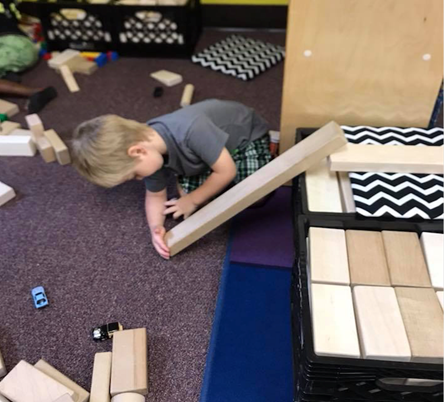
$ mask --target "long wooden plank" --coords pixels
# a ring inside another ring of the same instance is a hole
[[[353,126],[357,125],[415,127],[427,127],[432,113],[443,77],[443,0],[342,0],[338,2],[321,0],[293,0],[289,2],[281,120],[281,136],[280,149],[284,151],[294,145],[295,129],[302,127],[320,127],[329,121],[334,120],[341,124]]]
[[[391,285],[387,262],[385,253],[383,240],[381,232],[358,230],[346,230],[346,236],[348,257],[350,273],[350,280],[352,285],[364,285],[387,286]]]
[[[0,156],[34,156],[36,152],[36,146],[34,142],[31,137],[23,136],[15,136],[10,135],[6,136],[0,136]]]
[[[346,140],[341,128],[335,123],[331,122],[293,147],[247,178],[211,202],[167,233],[165,239],[172,255],[176,254],[215,228],[280,186],[317,163],[331,153],[345,144]]]
[[[67,147],[56,132],[52,129],[50,130],[46,130],[44,133],[45,136],[54,150],[56,157],[60,165],[65,165],[71,163],[71,159],[69,151]]]
[[[431,284],[424,257],[418,237],[416,233],[410,232],[384,231],[382,233],[391,282],[392,286],[431,287]]]
[[[341,196],[342,208],[343,212],[348,213],[356,213],[356,208],[352,190],[350,178],[348,172],[337,172]]]
[[[0,123],[0,135],[8,135],[12,133],[15,130],[19,129],[22,126],[18,123],[9,121],[5,121]]]
[[[443,174],[444,170],[444,148],[436,146],[426,146],[422,147],[403,145],[372,145],[349,144],[329,156],[331,170],[335,171],[356,172],[375,172],[416,173],[420,174],[425,173]]]
[[[1,114],[5,114],[10,118],[16,114],[20,113],[19,112],[18,104],[17,106],[16,104],[0,99],[0,112]]]
[[[420,239],[427,265],[432,285],[435,289],[442,290],[444,282],[444,235],[440,233],[423,232]]]
[[[309,259],[311,278],[312,283],[341,284],[346,285],[350,284],[350,280],[345,232],[344,230],[312,227],[309,230]]]
[[[56,369],[45,361],[46,360],[41,359],[33,366],[47,375],[74,392],[72,398],[73,402],[87,402],[89,397],[89,393],[68,377]]]
[[[330,171],[328,167],[327,158],[324,158],[320,163],[308,169],[305,174],[305,178],[308,206],[308,210],[316,212],[335,212],[342,213],[342,209],[341,198],[338,180],[335,172]]]
[[[396,296],[395,290],[390,287],[364,286],[355,286],[353,290],[354,302],[360,342],[363,357],[369,359],[400,361],[410,361],[411,357],[410,347]]]
[[[72,396],[74,392],[50,377],[26,362],[22,360],[17,365],[0,383],[0,393],[9,399],[14,402],[53,402],[65,394]]]
[[[442,364],[443,360],[443,313],[439,302],[433,289],[399,287],[395,289],[400,309],[409,341],[412,355],[411,361]]]
[[[312,284],[311,288],[312,318],[313,327],[314,349],[316,354],[322,356],[330,356],[360,358],[360,351],[351,292],[351,288],[347,286],[330,285],[320,284]]]
[[[113,336],[113,346],[111,376],[111,397],[123,393],[138,393],[142,395],[146,395],[148,391],[148,377],[147,354],[147,335],[145,327],[131,330],[117,331]]]
[[[112,356],[112,352],[102,352],[95,354],[92,378],[91,389],[90,402],[110,402],[110,388],[111,376]]]

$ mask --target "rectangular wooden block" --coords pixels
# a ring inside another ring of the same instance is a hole
[[[10,118],[15,115],[19,113],[19,109],[17,105],[13,103],[0,99],[0,114],[5,114]]]
[[[349,267],[347,253],[347,248],[345,235],[345,231],[340,229],[332,229],[312,227],[309,230],[309,260],[311,277],[311,281],[315,283],[324,283],[350,285],[350,280]]]
[[[21,127],[19,123],[9,121],[5,121],[1,123],[0,124],[0,135],[7,135],[11,134],[14,130],[18,129]]]
[[[110,402],[110,386],[111,378],[112,356],[112,352],[104,352],[95,354],[94,363],[91,386],[90,402]]]
[[[25,136],[32,137],[32,134],[30,130],[19,128],[15,129],[9,134],[12,136]]]
[[[1,206],[5,204],[9,201],[13,199],[16,195],[14,189],[7,185],[1,182],[0,183],[0,206]],[[1,353],[0,356],[0,376],[2,376],[2,362]]]
[[[381,232],[358,230],[346,230],[346,236],[348,257],[351,285],[364,285],[387,286],[391,285],[389,273],[386,258],[383,239]]]
[[[416,233],[410,232],[382,231],[382,233],[389,271],[392,286],[431,287],[431,284],[424,257],[418,237]]]
[[[55,401],[56,402],[76,402],[67,394],[64,395]]]
[[[400,309],[409,341],[412,357],[411,361],[420,362],[442,364],[443,360],[443,312],[433,289],[396,287],[396,293]]]
[[[33,366],[36,368],[58,382],[74,392],[72,396],[72,400],[74,402],[87,402],[89,397],[89,392],[88,392],[66,376],[42,359]]]
[[[343,212],[348,213],[355,213],[356,211],[355,201],[353,195],[352,187],[348,172],[337,172],[338,179],[339,183],[341,197],[342,207]]]
[[[147,335],[145,327],[138,329],[119,331],[113,334],[113,340],[112,364],[111,379],[111,396],[122,393],[131,392],[146,395],[148,391],[148,376],[147,353]]]
[[[410,361],[411,357],[410,347],[396,296],[395,290],[390,287],[362,286],[357,286],[353,288],[354,303],[362,356],[368,359],[399,361]]]
[[[32,138],[25,136],[15,136],[9,135],[7,136],[0,136],[0,156],[34,156],[36,152],[36,147]]]
[[[55,153],[54,149],[49,142],[46,137],[37,138],[36,145],[43,159],[46,163],[54,162],[56,159]]]
[[[77,73],[88,75],[92,74],[98,69],[98,65],[94,62],[90,61],[87,60],[82,57],[81,57],[70,67],[72,71],[72,72]]]
[[[319,284],[311,284],[311,307],[313,328],[314,346],[315,353],[320,356],[330,356],[356,358],[360,358],[360,351],[351,292],[351,288],[347,286],[343,286]]]
[[[443,289],[444,281],[444,235],[440,233],[423,232],[420,239],[432,285],[436,289]]]
[[[62,52],[52,57],[48,62],[49,67],[56,69],[60,69],[64,65],[69,67],[74,65],[78,63],[79,59],[81,56],[79,51],[70,49],[67,49]]]
[[[65,394],[72,396],[74,392],[26,362],[22,360],[17,365],[0,383],[0,393],[13,402],[53,402]]]
[[[60,71],[65,82],[70,92],[72,93],[80,91],[80,89],[69,67],[65,65],[60,66]]]
[[[46,137],[53,148],[55,152],[56,157],[58,161],[61,165],[65,165],[71,163],[71,159],[69,151],[67,147],[55,131],[51,129],[44,132],[45,137]]]
[[[44,129],[43,124],[41,120],[37,114],[26,115],[26,121],[28,125],[28,127],[31,131],[33,138],[34,141],[36,142],[38,138],[43,137],[44,135]]]
[[[158,71],[150,74],[151,77],[169,87],[176,85],[182,82],[182,76],[178,74],[165,70],[160,70]]]
[[[441,305],[444,311],[444,292],[442,291],[437,291],[436,294],[439,301]]]
[[[308,210],[316,212],[343,212],[342,207],[339,185],[336,173],[329,170],[326,157],[320,163],[308,169],[305,174],[305,178],[308,206]]]
[[[433,146],[382,145],[369,145],[351,144],[349,143],[338,151],[329,156],[331,170],[335,171],[356,172],[384,172],[388,173],[392,172],[407,173],[428,173],[443,174],[444,168],[444,158],[443,147]]]
[[[215,228],[294,177],[310,168],[346,142],[344,135],[340,127],[336,123],[331,122],[290,149],[227,191],[205,206],[167,233],[165,239],[172,256],[176,254]]]

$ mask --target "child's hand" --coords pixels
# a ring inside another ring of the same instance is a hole
[[[196,210],[198,206],[194,203],[190,195],[185,195],[178,200],[176,199],[172,199],[168,201],[164,204],[167,208],[163,211],[164,215],[167,215],[173,213],[173,218],[176,219],[183,215],[184,219],[186,219]]]
[[[166,229],[162,226],[158,226],[151,231],[151,235],[153,244],[156,250],[163,258],[168,259],[170,258],[170,252],[168,247],[165,242],[164,237],[166,233]]]

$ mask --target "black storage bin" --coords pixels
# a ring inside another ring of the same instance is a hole
[[[39,0],[35,2],[24,2],[20,4],[20,10],[35,16],[41,20],[43,31],[47,45],[49,51],[62,50],[69,48],[84,51],[93,51],[102,52],[113,50],[124,56],[153,57],[189,57],[193,52],[201,31],[201,12],[199,0],[189,0],[182,6],[119,5],[112,2],[105,4],[91,4],[86,2],[62,1],[50,2]],[[79,10],[82,18],[74,19],[67,18],[68,11]]]
[[[317,356],[314,351],[309,293],[306,238],[310,226],[330,228],[383,231],[381,230],[411,231],[419,234],[425,231],[443,233],[442,225],[435,223],[426,223],[367,220],[363,221],[350,219],[338,220],[304,216],[300,216],[297,223],[297,255],[294,272],[291,293],[292,336],[293,350],[295,401],[330,401],[345,402],[372,401],[389,402],[393,401],[426,402],[441,402],[443,398],[443,366],[438,364],[386,361]],[[412,379],[436,380],[441,382],[429,387],[406,385],[400,379]]]

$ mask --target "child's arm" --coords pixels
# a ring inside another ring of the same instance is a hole
[[[145,204],[146,215],[151,234],[153,244],[158,253],[165,259],[169,259],[170,255],[170,252],[164,240],[164,238],[166,231],[164,227],[165,216],[163,214],[164,204],[167,199],[167,191],[165,189],[159,192],[151,192],[147,190]]]
[[[164,204],[168,207],[163,213],[166,215],[172,213],[175,219],[183,215],[185,219],[189,216],[201,205],[222,191],[236,176],[236,166],[230,154],[226,148],[224,148],[216,162],[211,167],[213,172],[201,186],[194,191],[183,197],[178,200],[170,200]]]

